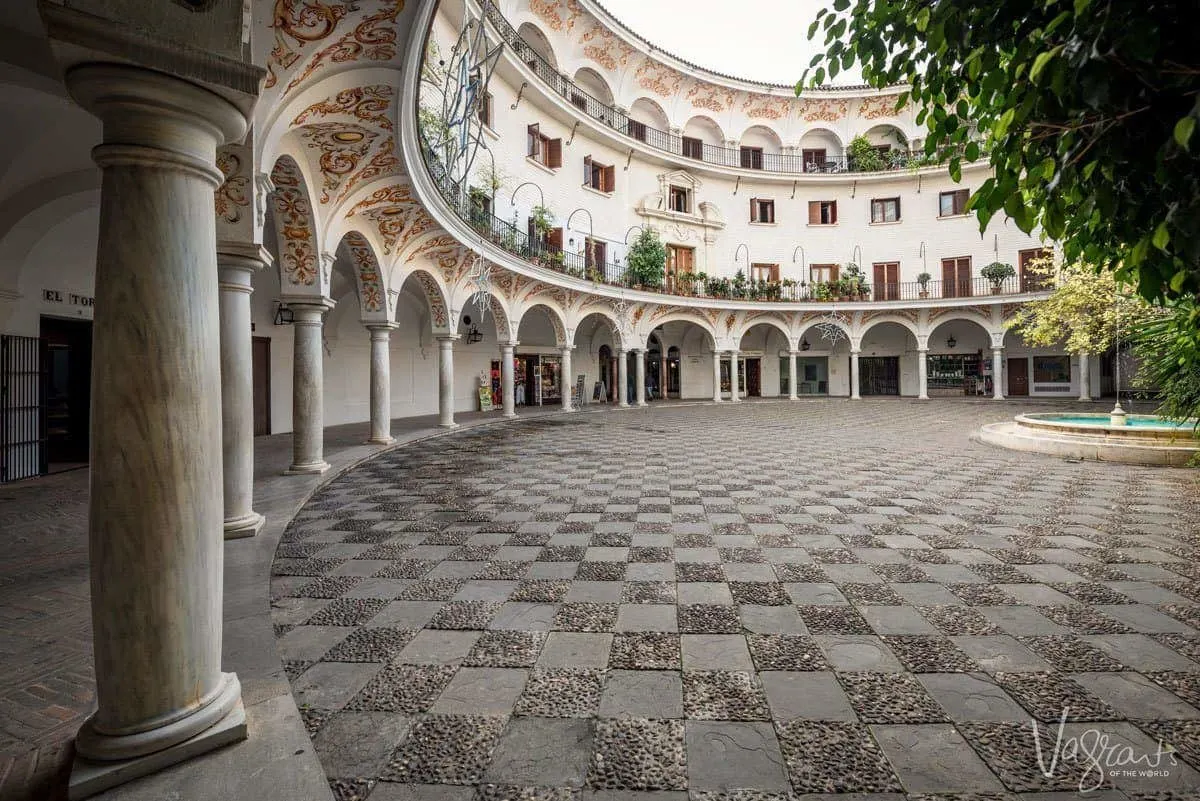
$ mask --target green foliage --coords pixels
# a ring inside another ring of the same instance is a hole
[[[1024,304],[1006,325],[1021,336],[1028,344],[1038,347],[1062,347],[1071,354],[1097,354],[1106,352],[1113,347],[1117,339],[1128,340],[1142,325],[1158,316],[1158,310],[1117,280],[1110,270],[1097,271],[1089,265],[1072,263],[1057,268],[1051,259],[1041,259],[1027,265],[1027,271],[1054,286],[1048,297]]]
[[[989,264],[982,268],[980,272],[981,276],[988,280],[995,286],[1000,286],[1004,280],[1016,276],[1016,269],[1010,264],[996,261]]]
[[[1161,403],[1156,413],[1175,420],[1197,420],[1197,426],[1192,430],[1200,436],[1200,350],[1190,332],[1200,325],[1200,309],[1194,301],[1182,301],[1171,304],[1167,310],[1141,325],[1134,336],[1134,352],[1142,364],[1137,379],[1140,384],[1159,390]]]
[[[932,279],[931,273],[926,272],[921,272],[915,279],[924,290]]]
[[[872,145],[865,135],[859,134],[852,139],[847,148],[847,153],[851,167],[856,171],[880,171],[888,168],[889,164],[881,154]]]
[[[629,283],[654,288],[661,286],[664,280],[666,256],[666,249],[657,231],[648,226],[642,228],[629,249],[627,257],[627,276]]]
[[[555,217],[552,211],[547,207],[543,205],[537,205],[532,208],[530,214],[535,231],[539,237],[544,237],[553,227]]]
[[[824,83],[857,62],[871,86],[907,85],[898,102],[917,106],[917,122],[926,126],[925,153],[947,159],[952,178],[960,179],[962,162],[989,156],[994,173],[976,190],[969,203],[982,225],[1002,211],[1027,233],[1038,226],[1064,247],[1067,260],[1095,265],[1131,279],[1146,299],[1187,297],[1200,291],[1200,118],[1200,28],[1183,21],[1195,13],[1195,0],[1166,0],[1149,4],[1135,0],[1035,0],[1025,3],[906,0],[835,0],[832,9],[820,9],[808,37],[823,34],[825,48],[795,88]]]

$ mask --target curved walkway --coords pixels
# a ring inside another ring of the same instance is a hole
[[[307,503],[282,537],[270,585],[279,651],[316,750],[339,798],[401,799],[634,798],[630,791],[669,791],[663,799],[751,788],[776,798],[791,793],[1001,793],[1080,789],[1084,766],[1062,759],[1049,779],[1039,772],[1030,719],[1040,720],[1047,753],[1067,708],[1066,737],[1097,730],[1138,755],[1153,754],[1159,736],[1179,749],[1163,777],[1127,777],[1108,772],[1105,786],[1132,793],[1200,787],[1200,594],[1195,587],[1200,515],[1195,473],[1082,463],[1001,451],[967,440],[979,424],[1012,413],[1011,403],[831,401],[653,408],[633,414],[557,416],[425,441],[383,454],[330,481]]]

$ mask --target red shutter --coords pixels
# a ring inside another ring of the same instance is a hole
[[[603,168],[603,191],[607,192],[611,192],[615,191],[615,167],[611,165]]]
[[[584,174],[583,183],[586,185],[592,185],[592,161],[590,156],[584,156]]]
[[[813,225],[820,224],[821,220],[821,203],[818,201],[810,201],[808,204],[808,224]]]
[[[553,139],[548,141],[549,149],[547,160],[547,166],[554,168],[560,168],[562,165],[562,140],[560,139]]]
[[[775,210],[774,203],[775,202],[771,201],[766,204],[767,218],[766,222],[771,223],[775,223]]]
[[[750,221],[755,222],[759,221],[756,216],[756,212],[757,198],[750,198]]]
[[[561,250],[563,245],[563,227],[556,227],[549,230],[547,237],[547,244],[551,247]]]
[[[837,224],[837,202],[832,200],[831,207],[830,224]]]

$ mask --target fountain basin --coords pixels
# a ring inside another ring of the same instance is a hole
[[[1200,441],[1194,433],[1195,421],[1178,423],[1152,415],[1124,415],[1124,424],[1114,424],[1111,414],[1073,414],[1040,413],[1019,415],[1010,421],[985,425],[972,437],[980,441],[1015,450],[1072,458],[1141,465],[1184,466],[1200,452]]]

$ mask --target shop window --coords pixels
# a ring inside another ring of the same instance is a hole
[[[811,225],[831,225],[837,223],[837,201],[810,201],[808,205],[808,223]]]
[[[752,263],[750,267],[750,279],[757,281],[779,281],[779,264]]]
[[[600,192],[609,193],[613,192],[615,187],[615,168],[611,165],[604,165],[594,161],[588,155],[584,160],[584,184]]]
[[[684,187],[672,185],[669,188],[669,209],[674,212],[683,213],[691,213],[691,191]]]
[[[682,155],[685,157],[698,160],[703,160],[703,141],[694,137],[682,136]]]
[[[871,202],[871,223],[895,222],[900,220],[900,197],[892,197],[894,198],[873,199]]]
[[[758,223],[775,223],[775,205],[773,199],[766,199],[752,198],[750,202],[750,221]]]
[[[743,146],[740,149],[740,167],[747,169],[763,170],[763,148]]]
[[[493,121],[493,97],[491,93],[485,93],[480,100],[477,111],[479,121],[485,126],[492,127]]]
[[[552,169],[556,169],[562,167],[562,138],[551,139],[540,131],[540,124],[536,123],[528,126],[527,130],[528,148],[527,156],[537,162]]]
[[[1070,361],[1070,356],[1035,356],[1033,359],[1034,383],[1064,383],[1069,384],[1071,380]]]
[[[946,217],[964,214],[967,201],[969,197],[969,190],[965,189],[943,192],[939,193],[939,217]]]
[[[839,276],[839,265],[835,264],[814,264],[810,266],[810,279],[812,283],[827,283],[837,281]]]

